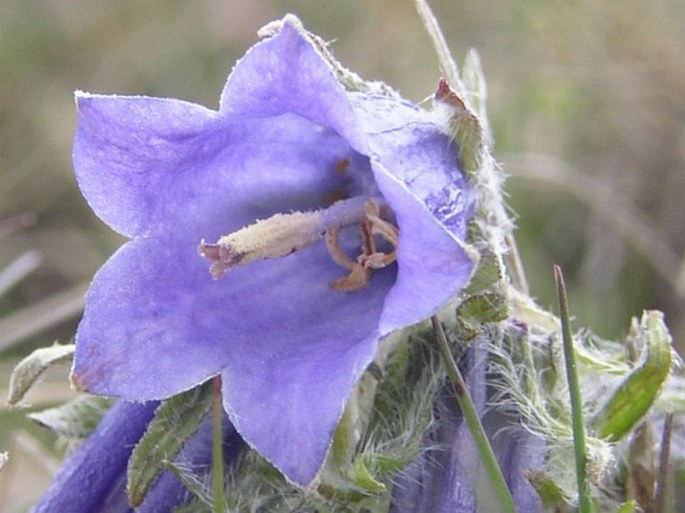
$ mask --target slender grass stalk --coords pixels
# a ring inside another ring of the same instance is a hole
[[[6,267],[0,271],[0,296],[5,293],[39,266],[41,262],[40,254],[36,251],[28,251],[15,260]]]
[[[478,452],[491,483],[492,488],[500,504],[503,513],[518,513],[514,501],[498,463],[479,417],[474,406],[463,377],[451,353],[443,328],[437,316],[432,316],[431,320],[436,336],[440,352],[445,364],[449,378],[454,386],[455,394],[463,416],[474,440]]]
[[[449,47],[435,15],[428,4],[426,0],[415,0],[415,5],[422,22],[428,33],[435,50],[437,54],[440,65],[445,76],[452,87],[457,89],[461,95],[466,89],[461,79],[458,66],[451,54]]]
[[[5,219],[0,220],[0,240],[7,237],[20,230],[35,224],[36,220],[36,215],[31,212],[24,212],[24,213]]]
[[[88,288],[88,283],[79,284],[64,292],[57,293],[40,302],[36,302],[14,313],[0,318],[0,353],[27,338],[77,315],[82,311],[85,303],[85,295]]]
[[[223,410],[221,390],[221,380],[220,376],[215,376],[212,383],[213,387],[213,447],[212,451],[213,457],[213,483],[214,505],[214,513],[225,513],[226,509],[226,503],[224,491],[224,468],[223,445],[223,437],[222,422]]]
[[[507,243],[509,250],[505,255],[505,260],[506,260],[512,281],[513,286],[520,292],[526,295],[530,295],[530,291],[526,275],[516,240],[516,239],[513,233],[509,233],[506,238]]]
[[[560,309],[560,316],[562,327],[562,335],[567,377],[571,403],[576,471],[579,501],[579,513],[592,513],[589,483],[587,478],[586,459],[586,442],[580,386],[576,369],[574,349],[565,283],[561,269],[558,265],[554,265],[554,270]]]
[[[487,92],[477,52],[471,50],[465,60],[463,72],[460,73],[459,66],[452,55],[441,27],[427,0],[414,0],[416,10],[431,40],[444,75],[451,87],[466,104],[468,108],[478,119],[480,140],[485,142],[484,148],[472,148],[473,152],[478,155],[477,173],[479,182],[496,194],[496,198],[490,198],[497,206],[494,211],[490,208],[487,215],[493,217],[498,228],[506,231],[505,243],[507,247],[502,256],[509,269],[512,284],[521,294],[529,295],[529,287],[514,235],[511,230],[511,223],[501,200],[500,183],[503,179],[501,172],[490,154],[492,143],[492,139],[485,107]],[[460,158],[463,170],[471,168]],[[474,143],[456,140],[458,145]]]

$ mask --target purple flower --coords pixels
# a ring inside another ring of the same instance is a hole
[[[66,461],[47,491],[32,513],[132,513],[126,490],[126,469],[133,449],[143,435],[159,404],[156,400],[142,404],[119,401],[105,416],[96,429],[78,450]],[[148,493],[142,505],[136,510],[140,513],[156,513],[169,510],[192,499],[192,495],[171,472],[165,471],[159,477]],[[188,440],[175,460],[201,474],[211,468],[212,456],[212,423],[209,417],[195,434]],[[224,457],[229,464],[234,461],[244,443],[227,420],[223,422],[224,430]]]
[[[129,458],[133,449],[146,430],[158,405],[156,401],[140,404],[120,401],[111,409],[88,439],[65,463],[48,490],[32,513],[128,513],[133,511],[129,504],[126,489],[126,472]],[[192,496],[174,475],[167,471],[161,474],[138,511],[142,513],[152,513],[170,511],[176,506],[184,503]],[[199,472],[211,467],[212,452],[211,419],[208,419],[193,437],[188,440],[178,457],[179,461]],[[243,443],[227,420],[224,424],[225,432],[225,456],[229,459],[234,458]]]
[[[473,267],[463,245],[470,206],[453,144],[429,112],[392,97],[346,91],[296,21],[287,17],[278,33],[252,47],[231,73],[216,111],[178,100],[77,94],[79,118],[73,158],[80,188],[96,214],[112,228],[131,239],[97,273],[88,294],[84,316],[78,330],[72,381],[83,390],[137,401],[167,398],[221,373],[225,409],[240,435],[295,483],[310,484],[322,464],[349,392],[374,356],[379,340],[391,332],[419,321],[436,312],[465,285]]]
[[[453,390],[449,385],[434,404],[434,425],[425,437],[424,444],[427,448],[409,465],[399,473],[394,485],[390,513],[408,513],[428,511],[435,513],[474,513],[498,510],[497,502],[490,492],[487,478],[472,437],[459,409]],[[528,469],[538,470],[543,467],[546,453],[545,442],[494,409],[486,412],[486,404],[488,391],[486,370],[487,364],[487,354],[482,344],[474,343],[468,353],[466,377],[472,399],[489,436],[518,511],[522,513],[541,513],[543,509],[537,493],[526,479],[524,473]]]
[[[85,443],[67,460],[48,490],[32,513],[54,513],[66,511],[85,512],[107,511],[116,512],[126,512],[130,511],[126,497],[126,471],[128,460],[133,448],[143,434],[153,416],[158,403],[152,402],[141,404],[119,402],[108,413]]]

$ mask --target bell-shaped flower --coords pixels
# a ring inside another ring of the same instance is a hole
[[[144,433],[159,403],[155,402],[139,404],[120,401],[112,408],[85,442],[64,464],[48,490],[32,513],[55,513],[65,511],[95,512],[99,511],[130,512],[126,495],[126,471],[128,460],[135,445]]]
[[[127,468],[132,451],[145,432],[159,403],[155,401],[141,404],[119,401],[106,415],[86,441],[67,459],[49,488],[31,513],[133,513],[126,490]],[[170,511],[192,499],[192,495],[176,476],[166,470],[158,477],[137,512],[142,513],[156,513]],[[195,434],[187,440],[175,461],[199,474],[207,473],[212,464],[212,419],[207,419]],[[224,454],[228,464],[234,461],[239,451],[244,444],[229,422],[224,422]]]
[[[446,387],[434,403],[434,424],[425,436],[424,449],[417,458],[399,473],[394,485],[390,513],[432,512],[437,513],[485,513],[499,508],[469,429],[461,413],[451,385]],[[482,344],[474,343],[469,350],[465,372],[468,388],[477,411],[493,445],[494,450],[517,510],[522,513],[542,513],[543,507],[538,494],[526,478],[526,471],[543,469],[547,451],[545,441],[533,434],[513,419],[494,409],[488,409],[487,353]]]
[[[233,425],[247,442],[297,484],[310,484],[320,469],[350,391],[373,358],[380,340],[395,330],[420,321],[444,306],[468,281],[474,263],[463,245],[472,204],[452,141],[432,113],[392,96],[347,91],[299,23],[289,16],[273,34],[249,50],[229,76],[217,111],[177,100],[77,93],[78,121],[73,160],[79,187],[95,213],[110,227],[131,239],[98,271],[88,293],[85,312],[77,333],[73,381],[81,390],[138,401],[162,399],[191,388],[218,374],[222,376],[224,405]]]

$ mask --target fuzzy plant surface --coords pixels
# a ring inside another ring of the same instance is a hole
[[[216,110],[178,100],[76,92],[78,123],[74,146],[74,169],[85,200],[106,224],[129,239],[98,271],[90,287],[74,346],[55,346],[35,352],[15,369],[9,399],[17,403],[48,365],[73,358],[71,381],[84,395],[75,402],[33,416],[66,438],[86,440],[68,459],[34,512],[231,512],[502,513],[666,511],[673,479],[667,468],[682,468],[677,413],[685,409],[685,388],[662,314],[652,311],[635,320],[625,341],[603,341],[587,330],[572,334],[566,312],[558,316],[537,306],[528,293],[503,192],[503,174],[494,158],[485,107],[486,87],[477,54],[472,51],[459,71],[426,4],[416,1],[440,57],[445,78],[438,82],[431,109],[409,103],[384,84],[365,81],[336,62],[325,43],[290,15],[262,29],[261,38],[232,69]]]

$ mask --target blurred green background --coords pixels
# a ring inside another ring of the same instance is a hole
[[[680,0],[569,0],[475,1],[436,0],[432,3],[457,59],[473,46],[480,52],[489,84],[489,110],[496,140],[496,152],[509,176],[510,205],[517,218],[519,243],[533,292],[543,306],[554,306],[552,263],[561,264],[566,272],[576,327],[590,326],[603,337],[620,337],[626,333],[630,317],[647,308],[663,309],[681,351],[685,332],[685,273],[680,273],[685,245],[685,3]],[[1,0],[0,13],[0,271],[0,330],[0,394],[6,394],[8,373],[21,356],[54,340],[69,341],[74,332],[84,289],[92,275],[123,241],[94,217],[77,191],[70,163],[75,117],[73,90],[174,97],[214,107],[231,66],[255,40],[258,28],[290,11],[297,14],[309,29],[334,42],[333,51],[342,62],[366,78],[386,81],[410,99],[420,101],[431,95],[440,76],[436,57],[410,0],[244,0],[166,1],[158,0]],[[10,410],[0,406],[0,452],[10,450],[10,463],[0,475],[0,512],[21,511],[42,492],[56,466],[54,439],[22,420],[26,410]],[[70,397],[66,367],[54,371],[28,397],[35,409]]]

